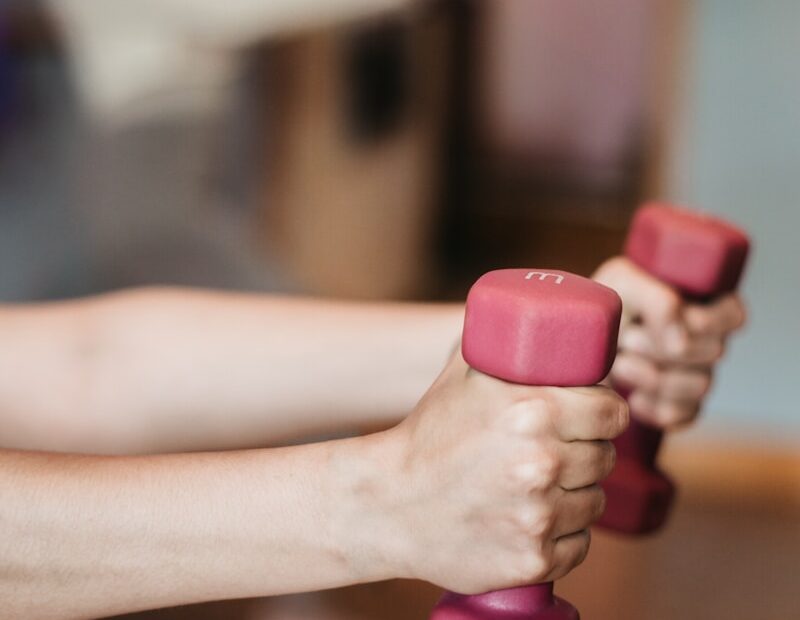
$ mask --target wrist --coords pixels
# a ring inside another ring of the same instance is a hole
[[[330,497],[330,540],[334,541],[337,555],[347,563],[356,582],[369,582],[410,576],[407,562],[409,538],[400,518],[402,479],[402,444],[395,429],[340,442],[330,460],[329,474],[333,479],[330,488],[335,490]]]

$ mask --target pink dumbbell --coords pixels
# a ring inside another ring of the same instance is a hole
[[[614,360],[621,312],[621,301],[614,291],[585,278],[561,271],[509,269],[487,273],[474,284],[467,299],[462,345],[463,358],[475,369],[507,381],[528,385],[581,386],[596,384],[606,376]],[[578,612],[568,603],[553,596],[553,583],[548,583],[470,596],[446,593],[431,614],[431,620],[578,620]]]
[[[735,290],[744,267],[749,249],[749,242],[745,233],[722,220],[664,204],[650,203],[638,210],[632,223],[625,250],[627,256],[647,272],[673,287],[688,299],[703,302]],[[628,430],[616,440],[617,462],[614,472],[603,484],[607,499],[607,509],[599,524],[615,531],[632,534],[643,534],[658,529],[666,521],[674,496],[674,484],[656,467],[656,459],[662,438],[661,432],[632,418]],[[625,386],[617,386],[622,396],[627,396]]]

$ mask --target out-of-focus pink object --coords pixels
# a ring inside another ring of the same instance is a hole
[[[480,3],[479,65],[482,69],[479,94],[487,141],[500,150],[581,170],[605,170],[623,165],[630,153],[642,124],[646,99],[646,79],[651,66],[655,0],[503,0]]]
[[[749,250],[749,240],[744,232],[721,219],[682,208],[658,203],[649,203],[639,209],[633,220],[625,249],[626,255],[649,273],[677,289],[687,297],[705,299],[712,298],[734,290],[738,285]]]
[[[674,287],[684,296],[700,302],[735,290],[744,268],[750,245],[746,233],[720,219],[666,204],[650,203],[639,209],[633,220],[626,245],[625,254],[646,271]],[[666,520],[673,502],[675,491],[673,483],[655,464],[662,437],[661,431],[632,419],[629,428],[616,440],[617,462],[614,472],[602,483],[607,497],[607,508],[599,524],[615,531],[631,534],[644,534],[660,528]],[[627,389],[621,385],[617,390],[627,398]]]
[[[614,359],[622,306],[621,301],[614,291],[585,278],[561,271],[537,269],[510,269],[488,272],[474,284],[468,295],[462,343],[463,358],[476,370],[508,381],[531,385],[577,386],[598,383],[608,372]],[[471,596],[446,593],[433,612],[430,620],[577,620],[579,614],[569,603],[554,597],[552,582]]]

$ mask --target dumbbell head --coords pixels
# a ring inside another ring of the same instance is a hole
[[[574,386],[595,384],[606,376],[614,359],[621,311],[621,300],[613,290],[582,277],[556,270],[508,269],[487,273],[474,284],[467,299],[462,345],[463,358],[475,369],[504,380],[529,385]],[[570,604],[553,596],[551,583],[511,589],[472,596],[447,593],[432,612],[431,620],[578,620],[578,613]]]
[[[475,283],[468,294],[462,342],[462,353],[468,364],[481,372],[512,382],[531,385],[568,386],[592,385],[603,379],[608,373],[615,357],[622,301],[614,291],[591,280],[564,271],[533,269],[506,269],[487,273]]]
[[[638,210],[632,221],[625,249],[626,255],[650,274],[680,291],[684,295],[695,298],[712,298],[735,290],[740,279],[749,250],[749,241],[746,234],[734,226],[718,218],[674,206],[653,202],[645,205]]]

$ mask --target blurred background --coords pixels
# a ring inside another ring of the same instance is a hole
[[[800,408],[793,390],[800,375],[800,246],[793,237],[800,228],[800,4],[790,0],[572,0],[226,0],[1,0],[0,5],[0,301],[47,300],[147,284],[175,284],[370,299],[461,299],[476,276],[489,269],[507,266],[557,267],[588,274],[604,259],[619,252],[632,212],[646,198],[673,200],[728,217],[751,232],[756,249],[743,285],[752,318],[722,367],[702,424],[670,440],[664,464],[680,480],[682,493],[675,517],[663,537],[633,544],[598,531],[590,558],[559,589],[594,619],[800,618],[800,586],[793,563],[800,554]],[[437,591],[422,584],[399,582],[269,602],[230,604],[161,612],[159,617],[422,619]]]

